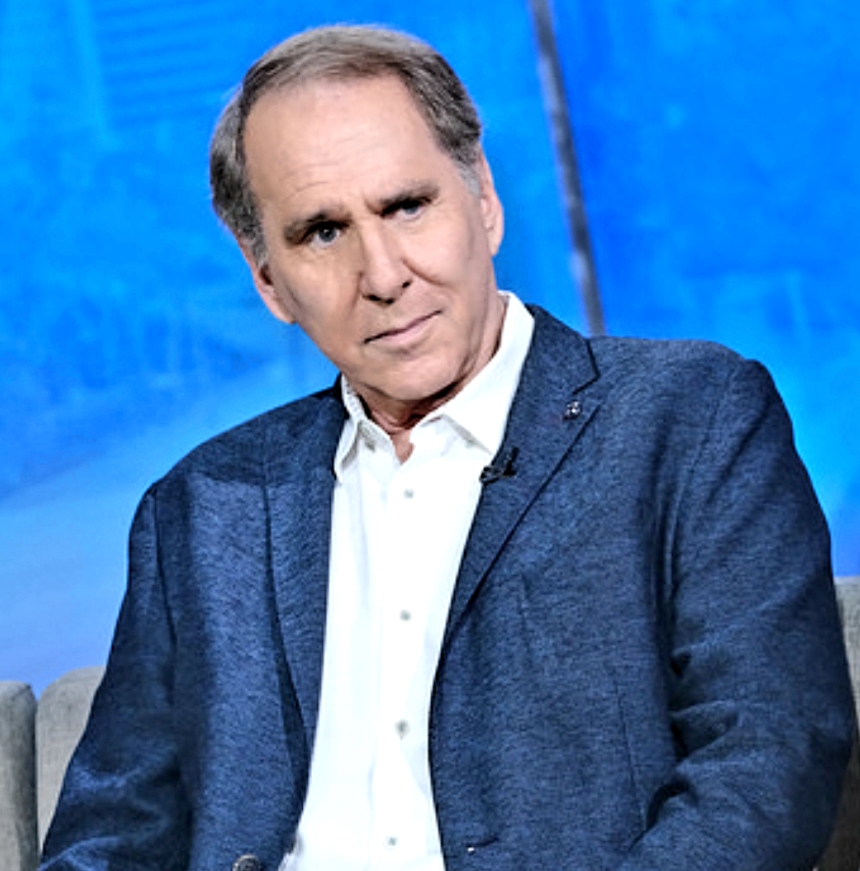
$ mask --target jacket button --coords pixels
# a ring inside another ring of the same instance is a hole
[[[251,854],[244,854],[235,861],[232,867],[232,871],[263,871],[263,865],[257,857]]]

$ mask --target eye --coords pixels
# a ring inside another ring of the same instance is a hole
[[[401,203],[398,210],[403,214],[407,216],[413,216],[420,212],[426,203],[425,201],[417,199],[408,199]]]
[[[306,236],[306,241],[310,244],[325,247],[334,243],[340,235],[340,226],[333,222],[325,222],[310,229]]]

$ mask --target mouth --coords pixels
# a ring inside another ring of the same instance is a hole
[[[378,343],[397,345],[404,345],[420,339],[427,324],[438,315],[439,311],[434,311],[428,314],[420,316],[400,326],[392,327],[371,336],[365,340],[365,344]]]

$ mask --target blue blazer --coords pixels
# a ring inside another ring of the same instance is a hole
[[[791,871],[811,868],[827,839],[852,738],[853,709],[832,585],[827,528],[796,450],[786,413],[764,368],[713,345],[582,337],[536,309],[536,330],[499,456],[498,470],[484,486],[457,581],[433,690],[429,739],[430,767],[446,868],[456,871],[597,870],[604,871]],[[345,415],[337,391],[329,390],[268,413],[199,447],[145,494],[132,528],[129,583],[105,677],[84,738],[74,758],[45,850],[45,870],[227,871],[242,854],[258,858],[245,866],[275,871],[293,839],[305,796],[319,700],[326,603],[333,456]]]

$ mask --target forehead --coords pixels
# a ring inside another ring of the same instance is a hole
[[[447,164],[450,171],[457,172],[454,162],[440,147],[410,92],[396,77],[387,75],[364,79],[334,80],[324,79],[275,89],[262,95],[249,113],[244,134],[245,154],[252,187],[258,195],[268,185],[300,182],[304,184],[316,178],[353,178],[411,164]]]

